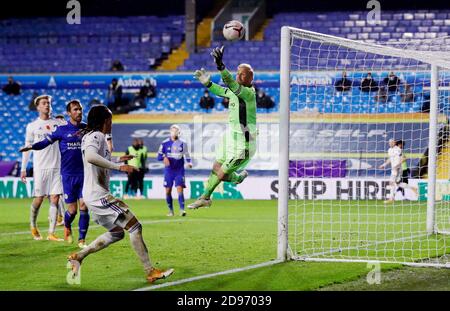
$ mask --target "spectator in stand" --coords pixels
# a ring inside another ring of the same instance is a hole
[[[126,106],[128,107],[124,107],[124,108],[122,112],[128,113],[127,112],[136,110],[147,107],[147,104],[146,99],[156,97],[156,91],[155,86],[151,83],[150,79],[146,79],[144,85],[140,88],[139,92],[136,93],[131,103]]]
[[[4,85],[2,89],[4,93],[5,93],[8,95],[14,95],[12,96],[20,95],[21,90],[21,86],[18,82],[14,81],[13,77],[9,76],[11,77],[8,77],[8,83],[5,85]]]
[[[122,94],[123,94],[122,90],[122,86],[119,85],[118,80],[115,78],[113,78],[108,90],[108,98],[107,96],[108,102],[108,106],[113,112],[118,110],[118,108],[122,106]]]
[[[423,103],[421,108],[421,112],[424,113],[429,113],[430,111],[430,94],[428,93],[429,94],[424,94],[423,99]]]
[[[401,95],[401,101],[404,102],[413,102],[414,100],[414,92],[411,85],[406,83],[404,85],[404,89],[402,94]]]
[[[214,108],[215,102],[214,98],[211,97],[208,90],[205,90],[204,95],[201,97],[200,102],[199,104],[201,108],[208,110]]]
[[[124,67],[122,63],[118,60],[114,60],[111,67],[111,71],[124,71]]]
[[[274,107],[275,105],[274,101],[268,96],[265,93],[265,92],[260,89],[258,91],[256,100],[257,104],[257,108],[262,108],[269,109]]]
[[[343,71],[341,79],[336,81],[335,83],[335,87],[336,91],[341,92],[346,92],[351,90],[352,84],[352,80],[348,79],[347,80],[347,76],[346,71]]]
[[[376,96],[375,95],[375,100],[380,103],[386,103],[388,100],[388,93],[385,86],[381,86],[378,90],[378,92]]]
[[[155,85],[152,84],[150,80],[151,79],[146,79],[145,82],[144,86],[141,87],[139,93],[139,97],[145,100],[147,98],[152,98],[156,97],[156,90]]]
[[[222,104],[226,110],[227,108],[228,110],[229,104],[229,98],[227,97],[223,97]]]
[[[360,88],[362,92],[374,92],[378,91],[378,84],[373,78],[370,72],[368,72],[366,77],[361,81],[361,85]]]
[[[383,81],[384,85],[386,85],[388,93],[389,92],[397,92],[398,89],[401,81],[400,80],[393,72],[390,72],[388,76]]]

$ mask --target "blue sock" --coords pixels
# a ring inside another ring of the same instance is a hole
[[[184,210],[185,204],[184,194],[182,193],[178,195],[178,199],[180,210]]]
[[[66,228],[71,229],[71,225],[76,215],[76,213],[71,215],[67,209],[64,214],[64,224]]]
[[[79,240],[87,238],[86,237],[86,235],[88,230],[90,218],[89,212],[80,210],[79,227]]]
[[[173,201],[171,193],[170,195],[166,195],[166,200],[168,207],[171,212],[173,212]]]

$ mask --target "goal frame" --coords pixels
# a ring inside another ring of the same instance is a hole
[[[448,234],[448,232],[440,232],[437,227],[435,206],[437,153],[438,111],[438,100],[439,72],[441,65],[450,68],[450,60],[436,57],[436,53],[431,52],[405,51],[401,49],[332,36],[287,26],[282,26],[281,31],[280,54],[280,96],[279,119],[279,138],[278,211],[277,257],[278,261],[296,260],[327,262],[367,262],[394,263],[412,266],[433,267],[443,267],[450,268],[450,262],[444,264],[438,263],[406,262],[360,259],[361,258],[349,259],[305,257],[296,256],[290,251],[288,238],[289,204],[289,141],[290,125],[290,104],[291,46],[294,38],[293,31],[302,32],[306,37],[326,39],[331,44],[337,44],[361,51],[365,51],[369,48],[378,54],[396,57],[407,57],[431,64],[430,109],[429,117],[430,123],[429,127],[428,164],[428,187],[426,221],[426,231],[428,235],[439,234]]]

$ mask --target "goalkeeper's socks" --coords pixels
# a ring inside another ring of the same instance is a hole
[[[89,217],[89,212],[86,210],[80,210],[79,227],[79,240],[85,240],[89,225],[90,215]]]
[[[71,229],[71,225],[76,215],[75,213],[73,214],[71,214],[67,209],[66,212],[64,214],[64,224],[66,228]]]
[[[170,195],[166,195],[166,199],[167,205],[170,211],[173,212],[173,199],[171,193]]]
[[[214,172],[212,172],[209,177],[207,182],[207,186],[202,196],[206,198],[209,198],[214,191],[216,187],[220,184],[221,180],[218,177]]]
[[[185,208],[185,203],[184,194],[182,193],[180,194],[178,194],[178,199],[180,210],[184,210]]]

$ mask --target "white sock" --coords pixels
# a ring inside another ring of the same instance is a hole
[[[49,226],[49,234],[53,234],[55,231],[57,220],[57,213],[58,207],[54,203],[50,203],[49,214],[50,223]]]
[[[152,269],[152,266],[150,258],[148,252],[148,250],[142,236],[142,228],[141,224],[138,222],[135,224],[128,230],[130,235],[130,241],[132,246],[142,263],[144,267],[145,274],[149,274]]]
[[[389,197],[390,200],[394,200],[395,199],[396,189],[397,191],[397,186],[396,184],[392,185],[391,183],[391,191]]]
[[[109,231],[99,236],[85,248],[79,252],[77,254],[81,261],[82,260],[89,254],[97,252],[118,241],[119,241],[124,238],[124,231],[116,232],[111,232]]]
[[[39,212],[40,206],[35,206],[34,207],[33,202],[30,207],[30,225],[32,228],[36,228],[37,226],[37,219]]]
[[[65,212],[65,207],[62,199],[61,196],[58,202],[58,214],[56,215],[60,216],[65,217],[63,216]]]

